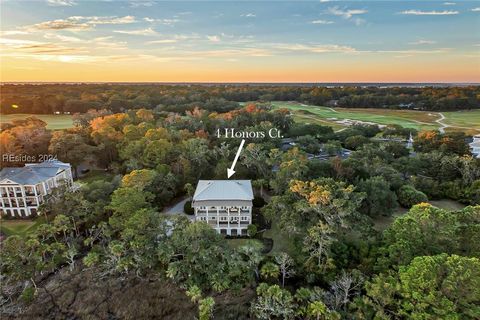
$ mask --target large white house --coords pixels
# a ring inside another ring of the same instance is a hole
[[[192,206],[194,209],[196,221],[205,221],[221,234],[234,236],[241,235],[247,235],[247,226],[252,223],[252,208],[253,192],[250,180],[199,180],[193,199]]]
[[[44,197],[53,191],[53,189],[62,185],[69,187],[73,186],[72,172],[70,165],[59,161],[47,161],[40,163],[35,163],[27,164],[23,167],[11,167],[3,168],[0,172],[0,202],[1,206],[0,213],[16,217],[25,217],[37,214],[39,205],[44,201]]]
[[[471,151],[471,152],[475,158],[480,158],[480,134],[473,136],[473,141],[469,144]]]

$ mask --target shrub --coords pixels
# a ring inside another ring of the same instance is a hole
[[[32,287],[26,287],[23,291],[21,295],[21,298],[24,302],[28,304],[32,302],[34,298],[35,294],[35,289]]]
[[[462,187],[461,182],[460,180],[456,180],[454,181],[450,181],[442,183],[441,186],[444,196],[450,199],[457,200],[461,199],[464,192],[464,188]]]
[[[401,206],[405,207],[406,208],[410,208],[414,205],[423,202],[427,202],[428,198],[423,192],[419,191],[412,186],[410,185],[403,185],[398,191],[398,200]]]
[[[391,215],[397,204],[397,196],[391,189],[390,183],[386,181],[386,179],[380,176],[375,176],[368,179],[360,181],[358,184],[358,190],[366,193],[366,197],[363,202],[362,211],[372,217],[383,215]]]
[[[346,139],[345,142],[345,146],[347,149],[356,150],[365,144],[369,143],[371,141],[368,138],[361,135],[354,135],[356,136],[351,136]]]
[[[462,202],[467,204],[476,205],[480,205],[480,180],[475,180],[470,186],[465,189],[464,194],[464,199],[462,199]]]
[[[413,177],[412,180],[415,188],[420,191],[424,193],[431,199],[440,199],[444,196],[440,187],[440,183],[430,178],[422,177]]]
[[[192,207],[192,201],[187,201],[184,205],[184,213],[188,215],[193,215],[194,213],[194,209]]]
[[[264,206],[266,203],[264,199],[262,197],[256,196],[255,198],[254,196],[253,203],[252,201],[254,207],[260,208]]]
[[[247,229],[247,233],[249,237],[254,237],[257,233],[257,226],[253,224],[249,224],[251,225],[248,225]]]

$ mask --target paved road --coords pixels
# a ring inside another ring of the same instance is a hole
[[[438,114],[440,117],[440,119],[437,119],[436,122],[442,126],[439,129],[440,133],[444,133],[445,132],[445,128],[449,127],[450,126],[446,124],[441,121],[445,120],[445,116],[441,113],[438,113]]]
[[[165,208],[163,212],[168,215],[183,215],[190,219],[190,220],[194,220],[194,216],[192,215],[186,215],[183,210],[184,210],[184,204],[188,201],[188,197],[184,197],[186,198],[180,198],[177,203],[169,207]]]

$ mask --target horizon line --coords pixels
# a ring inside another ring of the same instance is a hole
[[[480,82],[452,82],[426,81],[422,82],[410,81],[380,81],[376,82],[368,81],[344,81],[340,82],[302,81],[270,81],[223,81],[225,82],[217,81],[184,81],[186,82],[178,81],[0,81],[0,84],[429,84],[446,85],[450,84],[459,85],[480,85]]]

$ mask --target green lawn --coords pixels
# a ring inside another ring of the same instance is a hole
[[[73,120],[71,115],[56,115],[34,114],[35,115],[29,114],[11,114],[7,115],[0,115],[0,122],[3,123],[10,122],[13,120],[17,120],[24,119],[30,116],[33,116],[42,120],[47,123],[47,128],[54,130],[72,128],[73,126]]]
[[[0,229],[6,236],[16,235],[24,237],[29,233],[36,229],[40,225],[45,222],[45,217],[41,216],[31,220],[6,220],[4,219],[0,220]]]
[[[435,130],[441,126],[434,121],[440,119],[439,113],[435,112],[404,110],[376,109],[358,108],[331,108],[319,106],[306,105],[295,102],[272,102],[273,108],[286,108],[292,111],[294,120],[300,122],[307,122],[327,125],[331,125],[335,130],[345,126],[337,121],[348,119],[375,123],[383,125],[394,124],[400,125],[407,128],[412,128],[418,130]],[[452,129],[465,130],[476,130],[480,131],[480,110],[470,111],[445,112],[445,123],[452,126]]]
[[[80,178],[77,181],[81,183],[90,183],[99,180],[106,180],[110,181],[113,177],[113,174],[109,172],[105,172],[104,170],[91,170],[91,171],[84,175]]]
[[[443,199],[441,200],[429,201],[430,204],[439,208],[451,211],[460,210],[462,210],[466,206],[456,201],[447,199]]]
[[[250,242],[257,242],[261,247],[262,245],[261,241],[256,239],[238,238],[239,239],[233,238],[231,239],[227,239],[227,242],[229,246],[233,249],[237,249],[249,243]]]
[[[269,238],[273,239],[273,247],[269,254],[270,255],[274,255],[281,252],[285,252],[292,256],[295,255],[295,247],[291,238],[282,231],[279,227],[277,222],[273,219],[271,229],[264,231],[263,236],[265,238]]]
[[[395,219],[405,214],[408,210],[404,208],[400,207],[398,207],[391,216],[382,216],[376,217],[372,219],[374,224],[374,229],[381,232],[388,228],[393,222]]]

